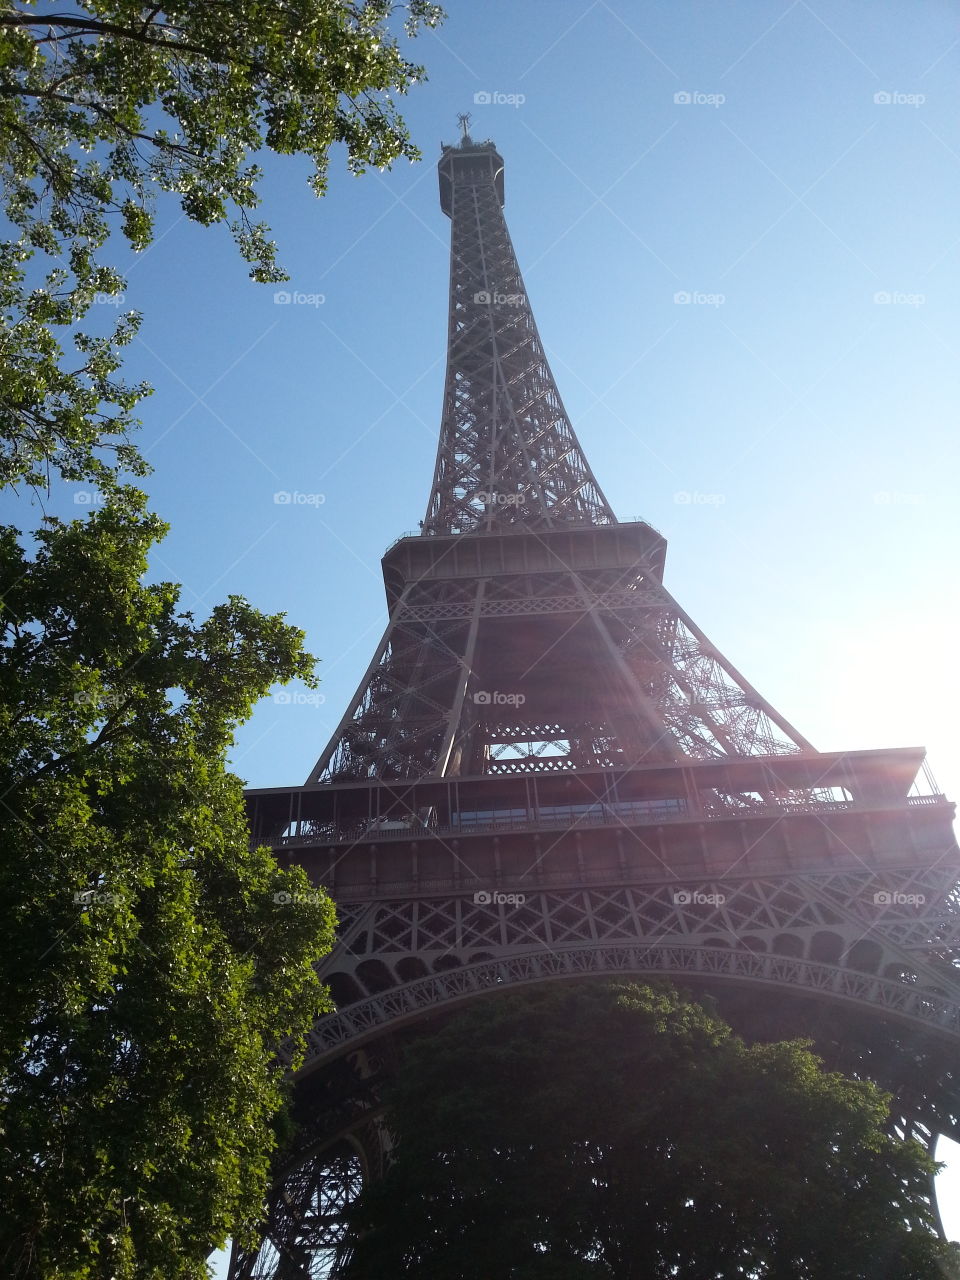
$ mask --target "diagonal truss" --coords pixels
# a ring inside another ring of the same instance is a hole
[[[474,143],[466,134],[459,145],[444,147],[439,165],[441,204],[452,220],[448,356],[440,438],[433,484],[420,539],[401,539],[383,559],[391,608],[389,624],[358,691],[307,783],[569,770],[674,759],[793,753],[813,748],[746,680],[705,636],[661,584],[665,540],[646,524],[620,525],[603,495],[579,446],[545,357],[503,214],[503,163],[492,142]],[[411,570],[404,546],[413,541],[433,544],[435,557]],[[590,696],[549,697],[548,685],[568,692],[589,671]],[[514,700],[508,717],[481,695],[506,688]],[[492,557],[488,549],[511,536],[523,539]],[[623,557],[623,536],[632,530],[634,555]],[[557,541],[577,531],[590,542]]]
[[[441,201],[452,222],[447,369],[440,440],[433,485],[424,525],[425,533],[437,534],[495,530],[518,521],[537,528],[565,522],[613,523],[614,517],[580,448],[547,362],[502,211],[503,161],[491,143],[474,144],[467,136],[459,146],[445,148],[440,162]]]
[[[588,887],[533,892],[522,904],[456,897],[410,898],[347,906],[341,914],[340,940],[322,975],[339,989],[341,1009],[315,1028],[308,1051],[307,1079],[321,1078],[331,1064],[378,1062],[378,1046],[471,999],[528,984],[602,977],[668,977],[723,996],[723,1011],[747,1036],[774,1039],[810,1034],[831,1069],[876,1081],[893,1093],[889,1131],[920,1140],[932,1154],[939,1134],[960,1138],[960,1102],[954,1050],[960,1034],[960,911],[952,868],[903,866],[880,877],[864,869],[703,882],[679,890],[676,884]],[[349,1235],[343,1231],[343,1208],[359,1190],[365,1169],[339,1138],[317,1149],[313,1140],[324,1127],[337,1131],[325,1118],[307,1127],[300,1154],[272,1194],[268,1229],[257,1254],[235,1255],[235,1280],[334,1280],[349,1257]],[[356,1138],[379,1141],[380,1159],[389,1159],[389,1139],[374,1100],[383,1077],[374,1073]],[[877,884],[898,885],[888,904],[877,904]],[[344,997],[345,981],[353,985],[356,998]],[[370,1066],[359,1071],[371,1083]]]
[[[350,1253],[346,1213],[364,1185],[362,1161],[355,1151],[343,1143],[290,1171],[284,1181],[282,1194],[271,1207],[271,1227],[256,1251],[250,1252],[235,1248],[231,1262],[231,1275],[237,1280],[324,1280],[340,1273]]]
[[[336,733],[311,773],[308,782],[552,771],[639,763],[665,759],[788,754],[813,748],[747,681],[686,614],[647,564],[578,569],[560,564],[551,570],[484,577],[423,576],[405,585],[372,662]],[[466,538],[448,558],[452,574],[457,560],[469,561]],[[507,688],[512,702],[483,702],[484,694]],[[595,530],[594,541],[605,541],[605,531]]]

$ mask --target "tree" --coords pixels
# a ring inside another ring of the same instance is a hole
[[[148,470],[130,437],[135,407],[150,388],[121,379],[122,351],[138,331],[139,315],[129,311],[106,336],[82,327],[98,295],[121,295],[124,275],[106,257],[113,235],[137,252],[153,240],[153,202],[169,192],[199,224],[228,223],[256,281],[284,280],[267,227],[251,219],[259,200],[257,150],[310,156],[315,194],[324,192],[329,153],[341,142],[351,172],[419,156],[393,103],[423,72],[402,57],[387,0],[356,4],[335,0],[176,0],[163,6],[80,0],[47,13],[26,0],[0,10],[0,202],[10,238],[0,244],[0,485],[46,486],[54,475],[98,484],[110,501],[85,523],[48,522],[30,555],[15,528],[0,529],[0,763],[0,972],[6,997],[0,1045],[0,1261],[4,1275],[48,1277],[196,1277],[212,1244],[251,1231],[260,1216],[276,1117],[286,1088],[278,1064],[281,1045],[296,1058],[306,1028],[329,1005],[312,966],[332,944],[333,906],[296,871],[281,873],[266,849],[249,849],[240,782],[225,767],[233,731],[274,682],[313,677],[301,632],[233,597],[201,624],[177,610],[177,587],[142,584],[149,548],[165,529],[123,480]],[[407,36],[443,15],[426,0],[402,4]]]
[[[671,988],[609,983],[571,985],[487,998],[408,1046],[388,1096],[388,1124],[397,1140],[396,1159],[384,1178],[364,1190],[353,1211],[358,1245],[346,1273],[350,1280],[413,1276],[423,1280],[666,1280],[931,1280],[960,1275],[957,1250],[935,1237],[926,1194],[933,1164],[919,1145],[886,1137],[887,1100],[872,1084],[825,1072],[803,1041],[747,1045],[731,1029]]]
[[[422,68],[406,61],[390,28],[391,0],[229,0],[175,0],[152,8],[131,0],[78,0],[51,14],[24,0],[0,10],[0,187],[3,211],[18,235],[0,245],[0,483],[46,484],[51,468],[71,480],[89,479],[108,488],[122,469],[143,475],[146,467],[129,438],[133,409],[150,388],[125,384],[118,376],[122,349],[137,332],[138,314],[122,315],[110,336],[95,336],[77,329],[98,294],[117,295],[125,289],[122,274],[97,256],[116,227],[134,250],[144,250],[153,240],[151,201],[156,192],[176,193],[187,216],[203,225],[228,222],[256,281],[284,280],[267,227],[251,220],[261,174],[252,157],[264,146],[280,154],[306,154],[313,162],[312,189],[324,192],[330,149],[342,142],[351,172],[419,156],[392,101],[424,76]],[[442,11],[428,0],[407,0],[402,8],[407,36],[441,21]],[[77,365],[68,369],[57,329],[69,335],[78,354]],[[36,255],[53,262],[45,277]]]
[[[0,987],[5,995],[0,1037],[0,1272],[9,1277],[188,1280],[207,1275],[204,1259],[231,1231],[243,1237],[259,1220],[277,1112],[285,1088],[277,1057],[289,1036],[296,1047],[316,1016],[330,1007],[313,965],[332,945],[333,908],[326,896],[311,889],[302,870],[281,871],[266,848],[250,848],[240,782],[223,765],[234,727],[276,680],[313,679],[301,632],[233,597],[200,625],[178,610],[178,589],[168,583],[143,585],[148,550],[164,529],[135,490],[119,489],[113,500],[82,522],[47,521],[31,559],[12,528],[0,531]]]

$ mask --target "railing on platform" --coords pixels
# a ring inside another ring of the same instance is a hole
[[[401,534],[390,543],[383,554],[386,555],[396,546],[402,541],[411,537],[421,536],[425,533],[422,527],[416,530],[407,531]]]
[[[723,807],[713,805],[701,812],[693,812],[681,801],[670,801],[659,807],[649,802],[621,803],[614,808],[606,806],[593,812],[570,813],[565,821],[563,815],[553,814],[546,818],[508,819],[430,826],[396,822],[388,826],[382,825],[383,820],[372,820],[337,830],[331,826],[311,833],[279,837],[271,842],[274,848],[280,848],[435,838],[446,840],[477,834],[516,833],[631,825],[656,826],[676,822],[791,815],[819,815],[873,808],[873,805],[859,806],[853,801],[823,801]],[[948,803],[943,795],[907,796],[906,806],[934,806]]]

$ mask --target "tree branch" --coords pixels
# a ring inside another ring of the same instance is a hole
[[[129,138],[147,142],[161,150],[176,152],[192,158],[200,158],[202,153],[186,146],[158,138],[130,128],[117,118],[109,109],[94,101],[83,102],[68,94],[27,89],[16,85],[0,84],[0,94],[7,96],[31,97],[40,99],[60,101],[72,105],[89,108],[108,120],[116,130]]]
[[[99,745],[130,733],[130,726],[116,723],[119,716],[130,704],[125,702],[106,720],[101,730],[94,739],[71,751],[66,752],[40,766],[14,783],[7,794],[34,782],[52,770],[95,750]]]
[[[181,41],[172,41],[152,38],[144,33],[112,23],[64,15],[32,15],[21,13],[0,14],[0,26],[14,27],[18,28],[40,26],[49,28],[54,26],[76,31],[80,34],[106,35],[163,48],[196,53],[217,62],[208,49]],[[181,29],[162,25],[157,30],[168,31],[177,31]]]

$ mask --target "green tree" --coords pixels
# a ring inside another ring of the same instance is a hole
[[[384,1178],[365,1190],[353,1211],[359,1242],[347,1274],[351,1280],[415,1277],[420,1280],[634,1280],[938,1280],[959,1275],[957,1248],[936,1238],[925,1197],[933,1165],[919,1144],[898,1142],[883,1133],[888,1101],[873,1085],[826,1072],[802,1041],[747,1045],[721,1022],[671,988],[612,984],[571,985],[512,995],[494,994],[408,1047],[388,1097],[388,1122],[398,1142],[395,1161]]]
[[[276,1060],[289,1036],[295,1044],[329,1002],[312,966],[332,945],[333,908],[326,896],[311,889],[302,870],[281,871],[267,849],[250,847],[240,783],[223,765],[234,728],[276,680],[313,679],[301,632],[233,597],[200,624],[178,609],[178,588],[142,582],[150,546],[165,530],[134,490],[118,489],[115,499],[84,521],[45,523],[31,559],[12,528],[0,531],[0,987],[0,1271],[6,1277],[178,1280],[206,1276],[205,1256],[231,1232],[242,1236],[259,1220],[284,1079]]]
[[[84,325],[99,294],[117,298],[126,288],[110,247],[143,250],[153,242],[153,203],[167,192],[200,224],[227,223],[256,281],[284,280],[267,227],[255,221],[262,149],[311,157],[313,192],[324,194],[330,150],[342,143],[351,172],[418,156],[394,103],[423,73],[402,55],[390,0],[176,0],[163,6],[85,0],[56,7],[9,1],[0,7],[0,275],[0,485],[46,486],[52,476],[94,482],[111,497],[86,523],[47,522],[29,555],[15,529],[0,529],[0,837],[0,974],[6,999],[0,1034],[0,1267],[5,1275],[47,1277],[196,1277],[212,1244],[250,1231],[259,1218],[283,1078],[276,1063],[328,1004],[312,967],[332,943],[333,906],[296,871],[281,873],[267,850],[249,848],[240,783],[224,766],[233,731],[274,682],[313,677],[300,632],[233,597],[201,625],[177,610],[178,588],[143,584],[149,547],[165,530],[123,478],[148,470],[130,437],[136,406],[151,388],[122,380],[122,353],[140,324],[132,310],[105,336]],[[428,0],[397,5],[407,37],[443,16]]]
[[[109,336],[96,336],[78,329],[98,294],[122,294],[124,277],[98,256],[115,228],[136,251],[148,247],[153,237],[152,199],[158,192],[175,193],[188,217],[205,225],[227,221],[256,281],[282,280],[267,226],[252,220],[261,173],[253,158],[259,150],[308,155],[313,163],[312,189],[324,193],[330,148],[342,143],[351,172],[419,157],[393,102],[424,74],[403,57],[392,27],[391,0],[229,0],[174,0],[156,7],[129,0],[76,0],[53,11],[25,0],[0,7],[0,205],[16,235],[0,244],[0,481],[45,485],[51,471],[109,486],[122,468],[142,475],[146,467],[129,438],[133,409],[150,388],[120,379],[121,350],[137,333],[138,314],[123,315]],[[442,11],[427,0],[400,4],[407,36],[441,21]],[[64,337],[77,349],[68,363]]]

